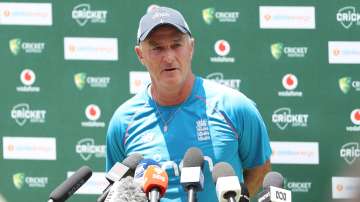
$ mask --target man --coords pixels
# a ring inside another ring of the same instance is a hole
[[[151,83],[146,89],[123,104],[117,109],[110,122],[107,137],[107,170],[131,153],[141,153],[146,158],[151,158],[163,164],[167,162],[175,162],[175,171],[176,171],[187,149],[191,147],[196,147],[202,150],[204,156],[210,157],[210,162],[215,163],[223,161],[230,163],[241,181],[245,182],[252,197],[261,185],[264,176],[270,169],[269,159],[271,152],[268,136],[265,125],[253,102],[240,92],[203,79],[195,76],[192,72],[191,65],[194,48],[194,41],[189,28],[182,15],[174,9],[163,7],[158,7],[148,12],[140,20],[137,38],[138,42],[135,51],[140,61],[147,69],[151,78]],[[178,175],[171,169],[166,169],[169,176],[169,186],[162,201],[186,201],[187,196],[180,184]],[[198,193],[198,201],[203,202],[213,202],[217,201],[214,185],[212,181],[208,162],[204,167],[205,182],[204,191]]]

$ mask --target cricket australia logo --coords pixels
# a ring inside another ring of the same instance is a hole
[[[94,155],[99,158],[104,157],[105,157],[105,152],[106,148],[105,145],[95,145],[95,143],[94,139],[90,138],[84,138],[79,141],[76,146],[76,153],[80,154],[81,158],[86,161],[87,161]]]
[[[341,23],[341,24],[344,28],[349,29],[353,24],[360,25],[360,13],[357,13],[355,7],[351,6],[340,8],[336,16],[337,21]]]
[[[73,8],[72,14],[72,18],[81,26],[85,26],[89,20],[92,23],[106,23],[107,15],[108,10],[91,10],[90,4],[79,4]]]
[[[283,107],[285,108],[280,108],[274,111],[273,115],[272,116],[272,122],[274,123],[282,130],[286,129],[286,128],[290,123],[292,127],[307,127],[307,120],[309,115],[307,114],[293,114],[291,113],[291,109],[289,108]]]
[[[343,145],[340,150],[340,156],[350,165],[354,163],[356,159],[360,157],[360,154],[359,143],[355,142],[350,142]]]
[[[196,128],[198,141],[203,141],[210,140],[210,134],[208,124],[206,119],[198,119],[200,120],[196,121]]]

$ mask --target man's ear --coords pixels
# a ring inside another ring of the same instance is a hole
[[[143,60],[143,55],[140,45],[136,45],[134,49],[137,55],[140,62],[144,65]]]
[[[191,59],[193,56],[195,45],[195,39],[194,38],[190,38],[191,52]]]

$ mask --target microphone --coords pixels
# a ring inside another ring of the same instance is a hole
[[[82,167],[78,169],[75,173],[68,178],[61,184],[52,191],[49,197],[49,198],[48,202],[62,202],[64,201],[74,194],[87,180],[91,177],[92,173],[91,169],[87,166],[82,166]]]
[[[249,202],[250,200],[249,192],[247,187],[244,183],[240,183],[241,189],[241,194],[239,202]]]
[[[280,173],[272,171],[272,172],[267,173],[267,174],[264,179],[263,184],[263,191],[258,194],[258,202],[291,202],[291,191],[290,191],[283,189],[284,185],[284,179],[282,175]]]
[[[219,202],[238,202],[240,198],[242,189],[239,180],[230,164],[225,162],[220,162],[215,165],[213,169],[212,176],[213,180],[216,185],[216,191],[218,199]]]
[[[195,147],[190,147],[186,152],[183,159],[183,166],[181,170],[180,182],[182,185],[185,191],[188,192],[188,202],[196,202],[197,200],[196,192],[201,191],[203,190],[204,184],[204,176],[202,171],[204,163],[204,158],[201,150]]]
[[[144,182],[143,189],[146,194],[147,195],[150,202],[158,202],[161,197],[165,194],[168,184],[168,176],[166,172],[158,166],[154,165],[149,165],[144,174]]]
[[[138,184],[134,182],[134,178],[132,176],[128,176],[120,180],[115,182],[111,188],[105,200],[105,202],[147,202],[147,199],[144,192],[143,192],[141,188]]]
[[[122,162],[123,163],[116,162],[116,164],[109,170],[105,176],[105,177],[109,182],[110,184],[104,189],[102,194],[98,197],[97,202],[103,202],[107,196],[111,187],[112,186],[114,182],[118,181],[127,176],[133,176],[136,167],[143,158],[141,154],[135,153],[133,153],[125,158]]]
[[[113,182],[118,181],[124,177],[129,176],[133,176],[134,174],[134,172],[138,164],[143,160],[143,156],[142,155],[137,153],[134,153],[130,155],[123,160],[122,163],[116,162],[116,163],[108,172],[105,177],[111,183],[115,183]]]
[[[144,174],[147,169],[150,165],[155,165],[160,167],[159,163],[154,160],[146,158],[146,159],[141,160],[139,164],[137,166],[135,170],[134,177],[134,181],[138,183],[141,187],[143,186],[144,178]]]

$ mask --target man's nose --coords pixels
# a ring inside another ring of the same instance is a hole
[[[173,50],[170,48],[166,50],[164,56],[164,62],[168,63],[172,63],[173,62],[175,58],[175,54],[174,50]]]

